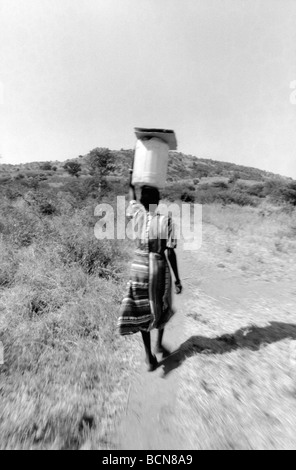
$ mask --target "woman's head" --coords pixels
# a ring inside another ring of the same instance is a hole
[[[146,210],[149,210],[149,206],[152,210],[159,204],[160,198],[159,190],[157,188],[150,186],[143,186],[141,192],[141,196],[140,200],[141,204],[145,207]]]

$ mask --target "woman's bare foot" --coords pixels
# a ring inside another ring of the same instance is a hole
[[[159,365],[159,364],[157,360],[156,356],[152,355],[151,357],[147,358],[146,359],[146,363],[148,367],[147,368],[148,372],[151,372],[157,369]]]

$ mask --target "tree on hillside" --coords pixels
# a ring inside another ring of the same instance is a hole
[[[78,179],[81,169],[81,164],[76,162],[67,162],[63,167],[71,176],[76,176]]]
[[[46,162],[40,165],[40,169],[43,171],[50,171],[52,170],[52,166],[50,162]]]
[[[96,148],[91,150],[87,156],[87,162],[90,174],[97,180],[98,184],[99,192],[101,192],[102,184],[106,179],[109,174],[113,173],[116,167],[115,164],[115,160],[113,155],[111,151],[107,148]]]

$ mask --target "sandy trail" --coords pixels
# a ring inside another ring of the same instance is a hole
[[[178,418],[176,411],[178,406],[177,397],[178,383],[180,379],[180,370],[176,370],[165,379],[162,366],[152,373],[147,373],[144,361],[144,351],[140,340],[137,349],[139,367],[131,384],[125,415],[117,431],[115,440],[118,449],[148,450],[171,449],[177,449],[186,448],[186,441],[183,442],[182,430],[178,425]],[[182,306],[185,296],[175,296],[174,303],[178,313],[173,318],[167,327],[165,333],[164,342],[173,351],[177,350],[181,342],[187,340],[184,326],[185,318],[185,312]],[[156,334],[152,331],[152,345],[154,345]],[[181,270],[183,270],[183,263],[179,255]]]
[[[252,390],[252,372],[245,370],[246,354],[253,354],[267,343],[273,346],[283,341],[296,340],[296,328],[293,321],[295,298],[295,282],[287,280],[270,282],[246,276],[233,265],[220,263],[215,252],[214,240],[206,236],[201,250],[195,253],[184,251],[182,245],[178,250],[178,258],[184,286],[184,294],[174,297],[178,312],[166,329],[165,342],[174,353],[162,362],[159,368],[153,373],[146,372],[142,344],[138,340],[136,349],[137,359],[137,369],[131,383],[126,410],[113,441],[117,449],[134,450],[177,450],[201,448],[274,448],[293,447],[293,432],[296,422],[296,398],[283,404],[283,416],[280,424],[275,430],[278,434],[274,441],[267,440],[274,416],[261,428],[261,424],[257,425],[253,441],[249,434],[249,420],[256,422],[259,406],[264,416],[268,414],[272,402],[278,414],[280,409],[275,397],[266,396],[266,403],[256,404],[256,398],[261,390]],[[270,358],[266,367],[265,379],[271,375],[274,361]],[[236,383],[245,381],[250,385],[246,396]],[[239,330],[252,324],[260,327],[255,333]],[[205,235],[212,233],[212,227],[204,226]],[[260,382],[257,388],[262,386],[263,396],[266,391],[266,383]],[[223,367],[228,368],[221,380],[216,380],[216,375],[224,374]],[[266,329],[271,320],[280,322]],[[221,342],[219,337],[225,334],[230,336]],[[257,357],[251,356],[251,360],[258,361]],[[211,423],[211,413],[216,416]],[[289,408],[291,416],[286,417]],[[228,413],[226,417],[225,410],[228,406]],[[239,422],[243,415],[245,421]],[[291,426],[291,433],[286,427]],[[229,388],[228,381],[232,384]]]

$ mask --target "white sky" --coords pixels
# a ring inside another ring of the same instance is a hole
[[[0,151],[2,162],[11,163],[47,160],[63,160],[84,154],[96,146],[105,146],[112,149],[133,148],[135,141],[133,130],[134,126],[172,128],[176,132],[180,151],[202,157],[207,157],[261,168],[296,178],[296,105],[291,103],[290,83],[296,79],[296,0],[0,0]]]

